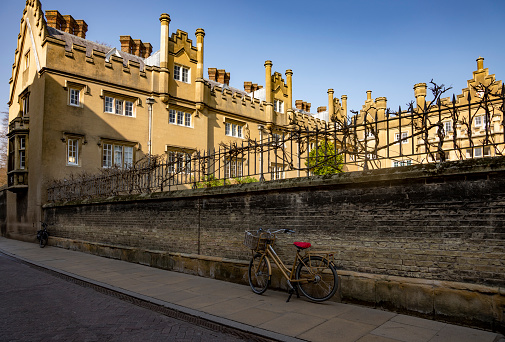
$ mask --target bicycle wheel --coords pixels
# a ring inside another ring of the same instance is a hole
[[[43,248],[47,245],[48,239],[48,238],[47,234],[42,233],[40,237],[40,241],[39,241],[41,249],[42,248]]]
[[[338,278],[337,273],[333,265],[326,259],[319,256],[311,256],[303,259],[303,261],[298,264],[295,275],[295,279],[302,281],[297,281],[298,288],[304,296],[313,301],[319,302],[327,300],[335,294],[338,286]]]
[[[255,254],[250,262],[248,271],[249,283],[254,293],[261,294],[265,292],[269,284],[270,280],[270,265],[269,261],[267,257],[261,254]]]

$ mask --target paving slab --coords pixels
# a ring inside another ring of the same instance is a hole
[[[340,318],[334,318],[323,323],[298,336],[300,338],[306,340],[317,342],[337,341],[340,342],[352,342],[357,340],[366,335],[377,326],[373,325],[345,320]]]

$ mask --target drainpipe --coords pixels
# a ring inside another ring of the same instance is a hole
[[[150,97],[149,96],[146,100],[146,102],[148,105],[149,126],[148,139],[148,153],[150,157],[152,154],[152,105],[153,105],[155,101],[154,98]]]

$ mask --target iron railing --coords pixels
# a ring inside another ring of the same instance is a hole
[[[474,97],[469,91],[466,98],[441,99],[443,92],[435,87],[433,102],[419,105],[409,104],[407,111],[400,108],[396,112],[373,105],[348,119],[335,117],[331,123],[321,122],[315,125],[302,122],[294,122],[288,127],[262,131],[262,140],[246,138],[238,142],[222,143],[209,150],[191,152],[171,152],[163,156],[148,156],[126,169],[105,169],[98,175],[74,175],[71,179],[54,181],[48,188],[48,201],[52,202],[111,196],[175,190],[187,188],[208,187],[256,181],[270,181],[283,178],[304,177],[323,172],[355,171],[481,157],[503,155],[505,148],[505,123],[503,114],[505,107],[505,87],[494,82],[486,86],[482,85],[473,88]]]

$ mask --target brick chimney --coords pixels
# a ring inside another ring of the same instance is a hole
[[[143,43],[144,47],[144,52],[142,56],[140,57],[144,58],[148,58],[151,55],[153,48],[151,44],[149,43]]]
[[[208,70],[209,80],[217,82],[217,68],[208,68]]]
[[[308,103],[302,100],[296,100],[295,103],[295,107],[300,110],[307,112],[310,112],[311,104],[312,103]],[[325,111],[326,109],[326,107],[322,107],[324,108]]]
[[[323,112],[327,110],[327,107],[325,106],[321,106],[317,108],[317,113],[319,113]]]
[[[152,47],[150,43],[144,43],[139,39],[133,39],[128,34],[124,36],[120,36],[121,47],[121,51],[135,55],[139,57],[145,58],[149,57],[152,52]]]
[[[46,20],[48,26],[68,33],[85,39],[88,26],[84,20],[76,20],[70,15],[62,15],[56,10],[49,10],[45,12]]]
[[[258,90],[263,88],[263,86],[256,84],[251,83],[253,82],[244,82],[244,90],[248,93],[250,93]]]
[[[229,85],[230,77],[230,73],[225,71],[224,69],[210,68],[208,68],[209,80],[224,84]]]

